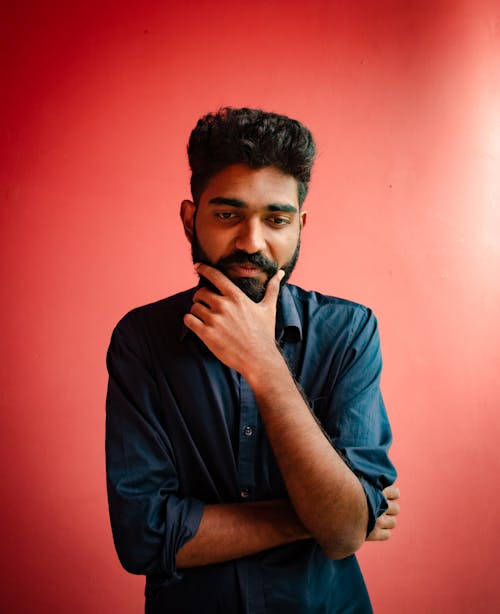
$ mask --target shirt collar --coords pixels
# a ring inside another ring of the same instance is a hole
[[[279,341],[300,341],[302,338],[302,326],[297,307],[288,284],[284,284],[281,289],[277,307],[276,338]],[[192,303],[192,298],[198,286],[187,292],[185,308],[184,313],[188,313]],[[179,338],[182,343],[189,330],[182,321]]]
[[[276,337],[278,341],[300,341],[302,338],[302,325],[296,303],[294,299],[289,285],[286,284],[282,286],[278,301],[276,329]]]

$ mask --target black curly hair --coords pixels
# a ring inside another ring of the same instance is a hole
[[[243,163],[254,169],[273,166],[295,178],[298,184],[298,199],[301,206],[306,196],[315,154],[315,145],[311,132],[299,122],[286,116],[257,109],[224,107],[199,119],[190,136],[188,147],[188,155],[191,172],[191,191],[194,203],[198,204],[201,195],[211,177],[228,166]]]

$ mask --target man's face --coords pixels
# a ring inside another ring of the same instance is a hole
[[[262,300],[268,280],[281,268],[286,273],[282,283],[290,276],[298,257],[300,232],[305,220],[305,212],[299,211],[297,184],[295,179],[273,167],[252,169],[242,164],[228,166],[212,177],[202,194],[197,209],[191,201],[183,201],[181,212],[186,233],[191,242],[193,262],[204,262],[218,268],[256,302]]]

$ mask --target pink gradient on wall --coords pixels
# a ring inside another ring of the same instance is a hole
[[[185,148],[189,132],[200,115],[223,105],[256,106],[296,116],[313,129],[320,150],[309,197],[301,258],[293,279],[297,284],[369,304],[379,317],[385,362],[383,388],[395,435],[393,454],[403,495],[399,526],[389,544],[365,544],[359,556],[377,613],[490,613],[500,608],[498,506],[500,375],[500,281],[500,5],[494,1],[376,2],[228,2],[38,2],[3,4],[4,92],[0,98],[0,163],[3,298],[1,313],[3,360],[1,374],[2,496],[2,612],[141,612],[143,580],[121,570],[113,548],[106,506],[103,445],[105,378],[104,357],[112,327],[125,311],[192,285],[194,280],[188,248],[178,220],[178,203],[189,194]]]

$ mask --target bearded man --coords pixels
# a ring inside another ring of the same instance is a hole
[[[258,613],[285,614],[371,612],[370,601],[354,554],[366,539],[386,540],[395,524],[399,493],[392,485],[397,475],[388,457],[391,433],[379,387],[381,360],[376,320],[369,308],[344,300],[306,291],[287,283],[299,255],[300,235],[306,223],[305,201],[315,152],[312,133],[300,123],[285,116],[253,109],[226,108],[200,118],[188,142],[192,198],[181,203],[181,217],[200,282],[196,288],[129,312],[116,327],[108,353],[109,378],[106,443],[109,505],[115,545],[121,562],[128,571],[146,575],[146,613]]]

